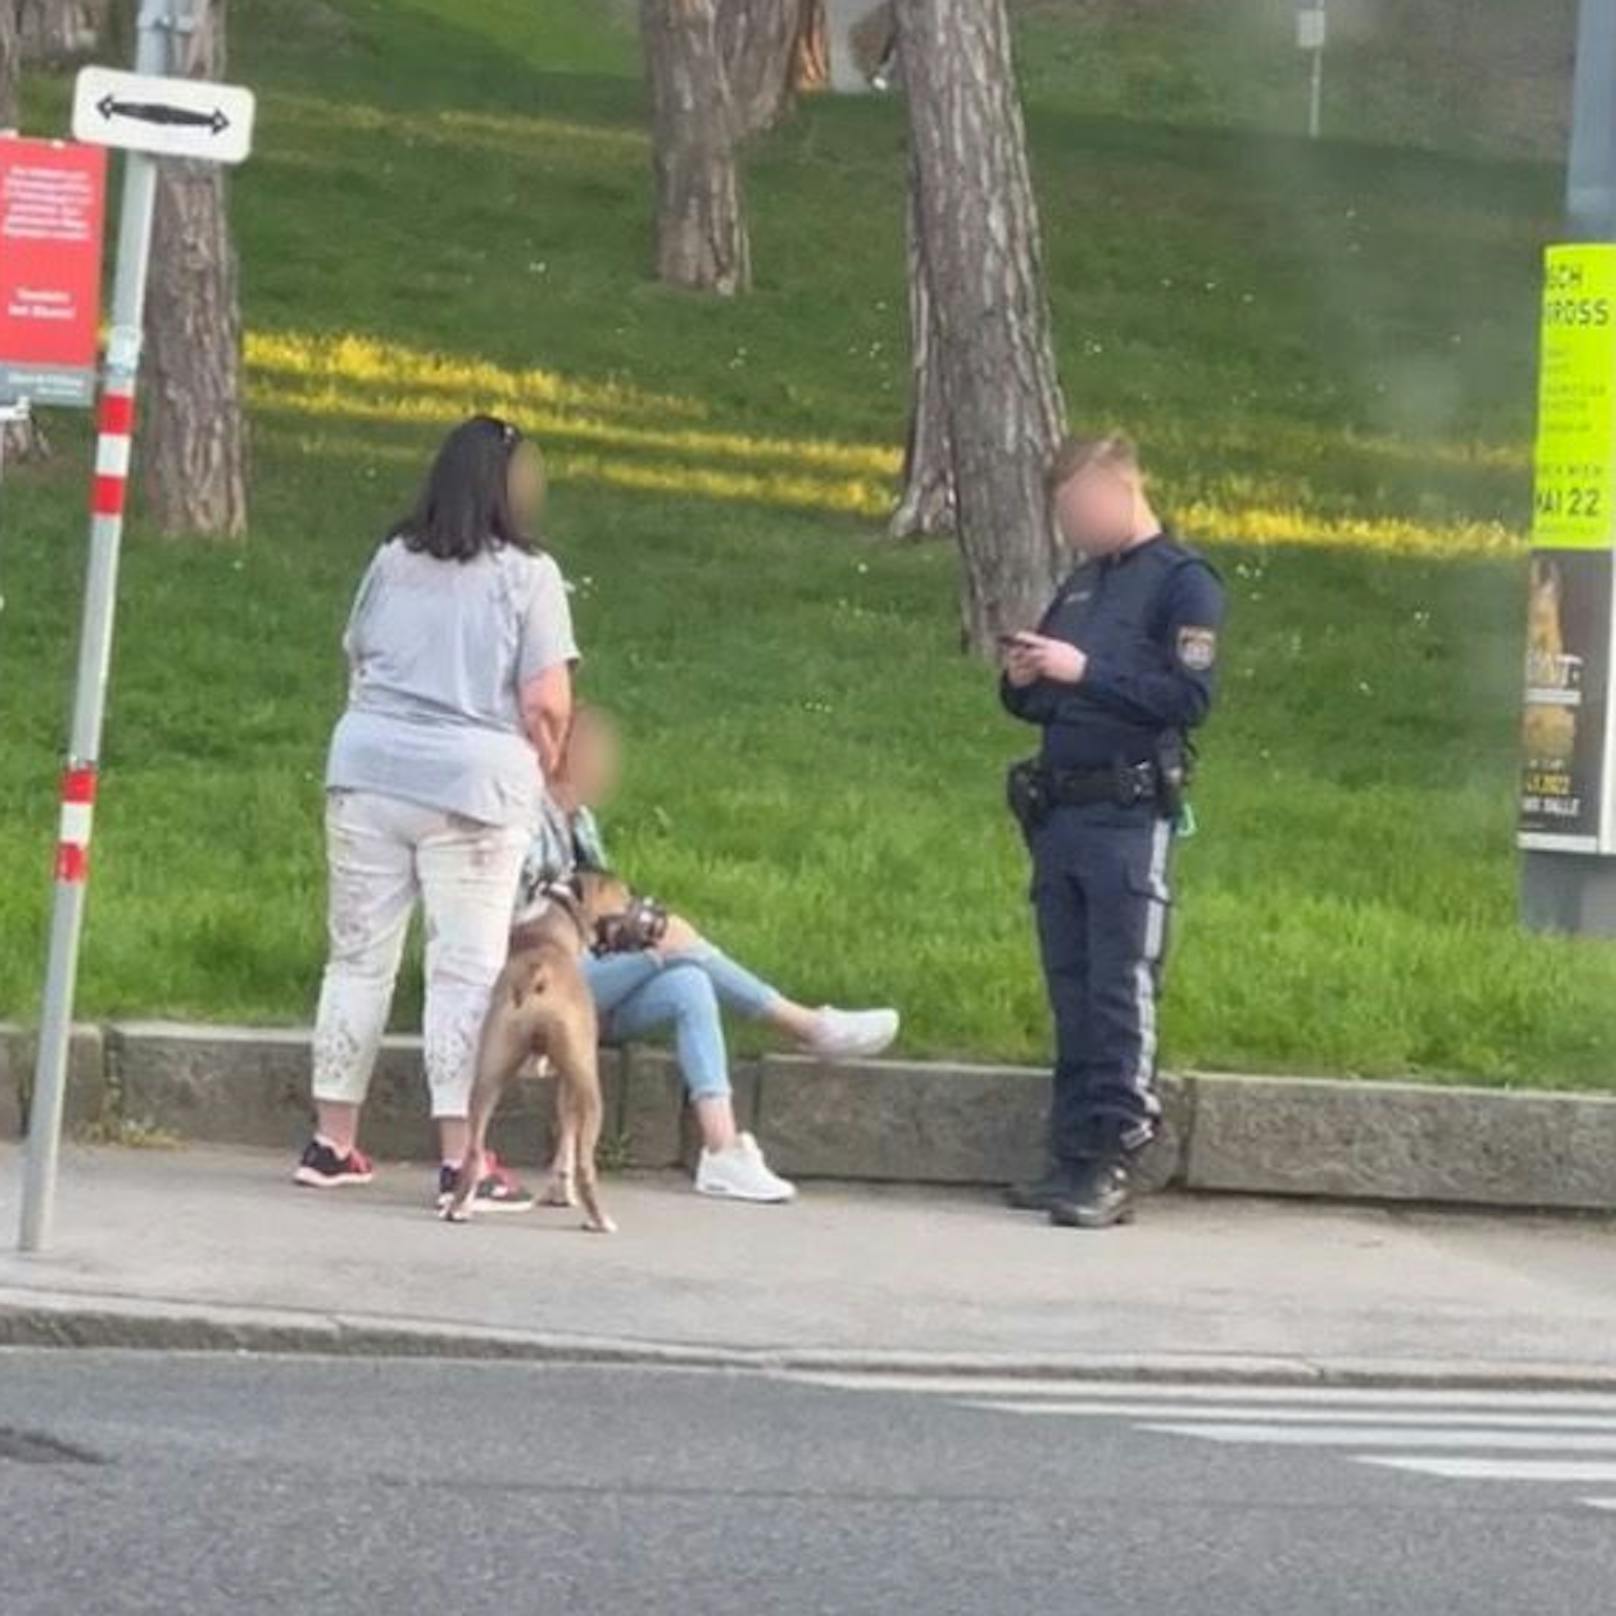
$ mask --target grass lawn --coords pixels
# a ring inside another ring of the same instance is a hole
[[[957,654],[951,549],[881,541],[904,408],[901,108],[884,100],[819,101],[756,151],[749,173],[758,292],[729,307],[671,295],[646,281],[647,163],[633,41],[595,0],[238,0],[233,74],[261,90],[260,149],[237,183],[256,433],[253,536],[244,550],[165,544],[135,525],[127,555],[81,998],[83,1012],[306,1021],[322,963],[320,765],[343,689],[336,639],[358,571],[446,424],[477,406],[509,410],[544,439],[556,477],[551,540],[576,585],[589,695],[619,708],[632,735],[633,777],[607,827],[624,868],[804,997],[902,1005],[907,1052],[1036,1059],[1047,1036],[1024,902],[1024,863],[1000,804],[1000,768],[1032,740],[998,713],[989,677]],[[1031,9],[1030,114],[1065,386],[1074,417],[1129,426],[1152,447],[1166,501],[1223,567],[1233,598],[1222,708],[1205,741],[1199,836],[1182,849],[1180,946],[1164,1032],[1169,1059],[1204,1066],[1604,1086],[1616,951],[1517,932],[1512,823],[1538,248],[1556,226],[1560,177],[1549,167],[1489,156],[1174,123],[1096,103],[1050,67],[1051,5]],[[83,562],[85,439],[63,421],[56,464],[9,478],[0,497],[0,937],[0,1012],[26,1018],[36,1005],[57,772]],[[34,84],[31,126],[60,127],[63,87]]]

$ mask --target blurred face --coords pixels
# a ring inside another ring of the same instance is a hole
[[[585,715],[576,722],[569,741],[564,762],[564,781],[573,799],[581,806],[599,805],[609,799],[616,791],[621,773],[621,750],[617,734],[608,724]]]
[[[1060,486],[1055,497],[1056,512],[1066,543],[1090,556],[1103,556],[1121,549],[1132,535],[1139,490],[1138,472],[1132,467],[1115,462],[1100,462],[1087,466]]]
[[[535,526],[543,509],[546,487],[542,458],[532,444],[521,442],[512,452],[507,473],[509,497],[514,517],[524,529]]]

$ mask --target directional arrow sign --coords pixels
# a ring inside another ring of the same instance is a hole
[[[79,141],[128,149],[159,156],[181,157],[223,163],[240,163],[249,153],[255,105],[253,94],[244,88],[199,80],[133,74],[88,67],[78,75],[73,112],[73,133]]]

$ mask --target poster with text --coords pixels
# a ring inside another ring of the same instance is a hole
[[[26,400],[35,405],[89,405],[94,399],[99,334],[106,155],[102,148],[63,142],[0,137],[0,401]]]
[[[1520,842],[1525,848],[1599,852],[1603,809],[1612,596],[1613,555],[1609,550],[1535,550],[1531,561],[1525,672],[1520,819]]]

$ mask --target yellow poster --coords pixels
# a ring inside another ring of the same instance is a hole
[[[1533,534],[1534,545],[1540,548],[1606,549],[1616,546],[1616,244],[1557,245],[1547,250],[1541,345],[1541,369]]]

